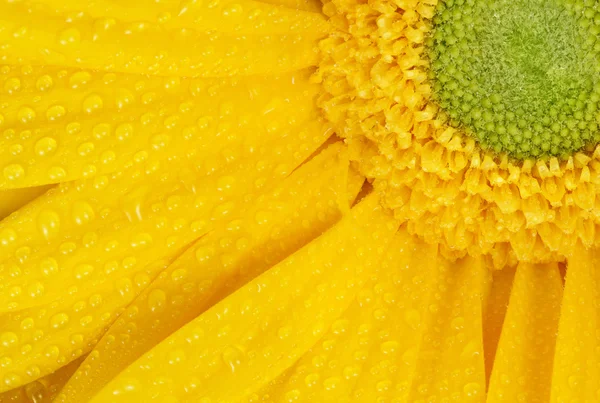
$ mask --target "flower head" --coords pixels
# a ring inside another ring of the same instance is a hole
[[[600,387],[598,325],[597,183],[600,173],[598,133],[600,7],[593,0],[334,0],[321,3],[310,0],[131,1],[19,0],[0,4],[0,217],[0,326],[0,402],[276,402],[595,401]]]

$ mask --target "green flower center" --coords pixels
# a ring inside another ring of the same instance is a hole
[[[565,157],[600,141],[598,103],[600,99],[600,3],[595,0],[440,0],[433,21],[432,35],[428,38],[429,76],[433,88],[434,100],[441,108],[440,116],[453,126],[461,128],[476,139],[482,147],[498,154],[505,153],[517,159],[552,157]]]

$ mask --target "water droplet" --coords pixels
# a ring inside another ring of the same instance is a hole
[[[120,141],[124,141],[131,137],[133,133],[133,126],[130,124],[125,123],[127,124],[122,124],[117,127],[115,131],[116,138]]]
[[[52,88],[53,84],[53,79],[48,75],[42,75],[36,82],[36,88],[40,91],[47,91]]]
[[[50,346],[49,346],[45,349],[44,354],[47,358],[55,359],[59,356],[60,352],[59,348],[57,346],[53,345],[52,345]]]
[[[0,344],[5,347],[8,348],[16,344],[19,340],[17,335],[13,332],[5,332],[1,334],[0,335]]]
[[[4,376],[4,382],[7,387],[12,388],[19,386],[21,380],[20,376],[14,373],[9,373]]]
[[[151,147],[155,150],[159,150],[164,148],[168,145],[170,141],[170,137],[166,134],[158,134],[153,136],[150,140],[151,144]]]
[[[83,225],[89,222],[95,218],[95,214],[93,209],[91,205],[84,201],[77,200],[73,203],[72,212],[72,217],[74,221],[77,225]]]
[[[385,380],[378,382],[376,385],[376,390],[380,393],[384,393],[390,389],[392,385],[391,381],[387,380]]]
[[[50,121],[56,121],[65,116],[66,112],[65,108],[63,106],[59,105],[54,105],[47,109],[46,114],[47,119]]]
[[[12,164],[7,166],[3,169],[3,173],[6,180],[11,181],[16,181],[24,177],[25,173],[24,169],[21,165],[17,164]]]
[[[94,271],[94,267],[92,265],[88,264],[82,264],[77,266],[74,270],[74,275],[76,279],[80,280],[85,278],[89,276]]]
[[[224,349],[222,354],[222,358],[225,363],[230,367],[231,372],[235,372],[237,366],[241,364],[244,354],[237,346],[229,346]]]
[[[397,351],[399,346],[398,342],[394,341],[389,341],[382,343],[380,347],[382,353],[385,354],[392,354]]]
[[[319,379],[319,375],[315,373],[311,373],[306,376],[304,380],[306,385],[306,386],[311,387],[316,385]]]
[[[298,389],[294,389],[294,390],[289,391],[285,394],[285,398],[287,402],[291,403],[294,402],[299,401],[300,397],[301,397],[301,393]]]
[[[39,376],[41,372],[39,367],[35,365],[31,365],[33,366],[29,366],[26,370],[27,375],[33,378],[38,377],[40,377]],[[36,403],[36,400],[34,400],[33,403]]]
[[[89,164],[85,166],[82,171],[82,176],[85,177],[91,177],[97,174],[97,169],[95,165],[93,165]]]
[[[133,291],[133,285],[131,280],[127,278],[121,278],[117,280],[115,284],[118,291],[120,295],[124,298],[130,298]]]
[[[79,155],[84,157],[89,155],[94,151],[95,147],[94,143],[90,142],[85,142],[78,147],[78,151]]]
[[[410,309],[404,312],[404,319],[407,324],[414,330],[418,330],[420,326],[421,320],[421,316],[418,310],[414,309]]]
[[[136,235],[132,238],[131,245],[134,248],[142,248],[147,247],[151,245],[153,241],[153,239],[151,235],[147,233],[140,233]]]
[[[28,246],[24,246],[19,248],[15,251],[15,256],[20,263],[24,263],[30,256],[31,252],[31,248],[27,247]]]
[[[147,274],[143,273],[139,273],[135,275],[134,280],[135,286],[143,290],[150,282],[150,278]]]
[[[172,14],[169,12],[163,12],[159,14],[157,19],[159,23],[165,23],[169,21],[172,17]]]
[[[331,377],[325,380],[324,379],[323,385],[325,390],[330,391],[335,389],[339,386],[340,382],[341,381],[339,377]]]
[[[78,134],[81,130],[81,124],[77,122],[72,122],[66,125],[66,132],[70,135],[74,135]]]
[[[111,133],[111,125],[109,124],[102,123],[100,124],[95,125],[92,131],[94,137],[99,140],[108,137]]]
[[[350,322],[346,319],[339,319],[332,324],[331,329],[332,333],[337,335],[345,333]]]
[[[226,7],[223,10],[222,14],[226,17],[231,17],[240,16],[242,13],[242,6],[239,4],[231,4]]]
[[[22,290],[21,287],[17,286],[14,286],[9,289],[9,296],[13,298],[15,298],[21,295]]]
[[[110,29],[116,25],[116,20],[112,18],[98,18],[94,23],[94,40],[98,39],[99,35],[106,31],[110,30]]]
[[[232,190],[234,186],[236,181],[234,177],[232,176],[225,176],[218,179],[217,188],[220,191],[230,191]]]
[[[181,84],[181,79],[178,77],[169,77],[165,79],[164,88],[170,93],[175,93],[180,88]]]
[[[61,254],[66,255],[68,255],[74,252],[77,248],[76,244],[72,242],[64,242],[59,246],[59,250]]]
[[[195,253],[196,258],[200,264],[210,259],[213,256],[214,252],[213,248],[209,246],[202,246],[198,247]]]
[[[567,380],[569,387],[573,389],[579,388],[582,383],[582,379],[581,377],[576,375],[571,375],[573,376],[569,376]]]
[[[181,268],[174,270],[171,274],[171,279],[175,282],[179,282],[183,280],[187,277],[187,270],[183,268]]]
[[[43,210],[38,216],[37,220],[38,228],[44,237],[48,240],[54,237],[59,234],[60,228],[60,220],[59,215],[55,212],[51,210]]]
[[[472,382],[465,385],[463,389],[466,396],[470,398],[479,398],[481,395],[482,389],[481,384]]]
[[[33,318],[29,317],[24,319],[23,319],[20,324],[21,329],[24,330],[29,330],[33,328],[35,324]]]
[[[56,151],[57,147],[57,143],[55,139],[51,137],[44,137],[36,142],[34,148],[37,155],[41,157],[48,156],[52,154]]]
[[[122,209],[125,214],[130,222],[134,222],[143,220],[142,207],[143,203],[147,196],[150,192],[150,187],[146,186],[142,186],[132,191],[125,196],[122,201]]]
[[[90,95],[84,99],[83,104],[83,109],[87,114],[91,114],[102,109],[103,105],[103,101],[101,97],[97,94],[92,94]]]
[[[102,299],[101,295],[97,294],[90,296],[89,301],[90,305],[95,308],[98,307],[102,303]]]
[[[173,365],[178,364],[182,362],[186,359],[186,355],[184,351],[180,349],[176,349],[176,350],[171,351],[168,356],[168,360],[169,364]]]
[[[90,315],[86,315],[81,318],[80,321],[81,326],[85,327],[92,323],[93,321],[93,317]]]
[[[116,271],[119,267],[119,266],[118,262],[114,261],[108,261],[104,266],[104,270],[105,274],[110,274]]]
[[[25,124],[31,122],[36,118],[36,114],[34,110],[32,108],[28,107],[25,106],[20,108],[17,113],[17,117],[19,121]]]
[[[269,221],[271,214],[265,211],[260,211],[255,214],[255,219],[257,224],[262,225],[267,224]]]
[[[21,82],[19,78],[14,77],[6,80],[4,84],[4,89],[8,94],[12,94],[19,91],[21,88]]]
[[[163,124],[166,129],[174,129],[177,125],[180,119],[179,118],[176,114],[165,119]]]
[[[58,43],[63,46],[70,46],[68,45],[74,46],[79,44],[81,40],[81,35],[79,31],[75,28],[71,27],[66,29],[62,31],[58,34],[57,39]]]
[[[343,375],[346,379],[350,379],[358,377],[360,374],[360,366],[356,365],[349,365],[343,368]]]
[[[57,329],[63,328],[68,322],[69,321],[69,317],[67,314],[63,313],[59,313],[57,314],[52,316],[50,320],[50,324],[52,328]]]
[[[90,73],[85,71],[81,71],[74,73],[69,79],[69,85],[74,89],[80,88],[81,87],[89,83],[90,82],[92,77]]]
[[[103,152],[100,157],[100,162],[101,160],[102,164],[107,165],[113,163],[116,159],[116,155],[114,151],[110,150]]]
[[[127,106],[133,103],[135,99],[134,95],[129,90],[125,89],[119,89],[116,91],[115,98],[115,104],[117,108],[118,109],[122,109]]]
[[[35,282],[28,287],[28,294],[33,298],[38,297],[44,294],[45,289],[42,283],[40,282]]]
[[[22,273],[21,269],[16,265],[12,265],[8,268],[8,272],[9,276],[14,278],[20,276]]]
[[[136,257],[130,256],[125,258],[122,261],[122,267],[127,270],[132,268],[136,265],[137,261]]]
[[[9,228],[4,228],[6,229],[0,230],[0,245],[5,246],[7,246],[12,243],[17,239],[17,235],[15,231],[13,229]]]
[[[281,327],[278,331],[278,337],[283,340],[288,338],[292,333],[292,328],[288,326],[284,327]]]
[[[20,144],[12,144],[9,149],[11,154],[15,156],[20,155],[23,151],[24,149],[22,145]]]
[[[66,176],[66,171],[61,167],[51,167],[48,171],[48,176],[52,181],[59,182],[63,180]]]
[[[29,30],[28,30],[27,26],[22,26],[18,28],[13,32],[13,37],[18,38],[22,38],[26,35],[27,35]]]
[[[163,290],[152,290],[148,295],[148,309],[153,312],[160,312],[164,309],[167,298],[167,296]]]
[[[11,366],[12,364],[12,359],[8,357],[5,356],[0,358],[0,368],[7,368]]]
[[[52,258],[48,257],[43,259],[40,263],[40,267],[44,275],[48,276],[58,271],[58,264],[56,260]]]
[[[77,333],[70,336],[70,340],[71,344],[76,345],[74,346],[80,345],[83,343],[84,339],[82,334]]]

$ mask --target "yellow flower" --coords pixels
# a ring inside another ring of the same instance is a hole
[[[600,170],[597,122],[600,7],[590,0],[335,0],[322,4],[315,0],[96,0],[19,0],[0,3],[0,219],[0,393],[0,402],[377,402],[592,402],[600,399],[599,283],[596,270],[600,263],[595,232],[599,215],[596,207]]]

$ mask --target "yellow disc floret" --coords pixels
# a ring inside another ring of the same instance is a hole
[[[333,0],[323,7],[337,31],[321,43],[323,59],[316,79],[321,81],[325,91],[318,102],[326,115],[349,146],[351,157],[383,196],[384,204],[403,220],[409,231],[439,245],[446,256],[487,255],[498,268],[517,261],[534,262],[560,261],[571,254],[577,239],[587,246],[595,244],[595,230],[600,221],[595,209],[600,179],[600,148],[589,147],[570,155],[516,160],[505,154],[485,149],[461,127],[453,127],[443,117],[429,77],[431,72],[427,43],[431,36],[438,0],[380,0],[360,3],[354,0]],[[575,8],[573,12],[586,12]]]

